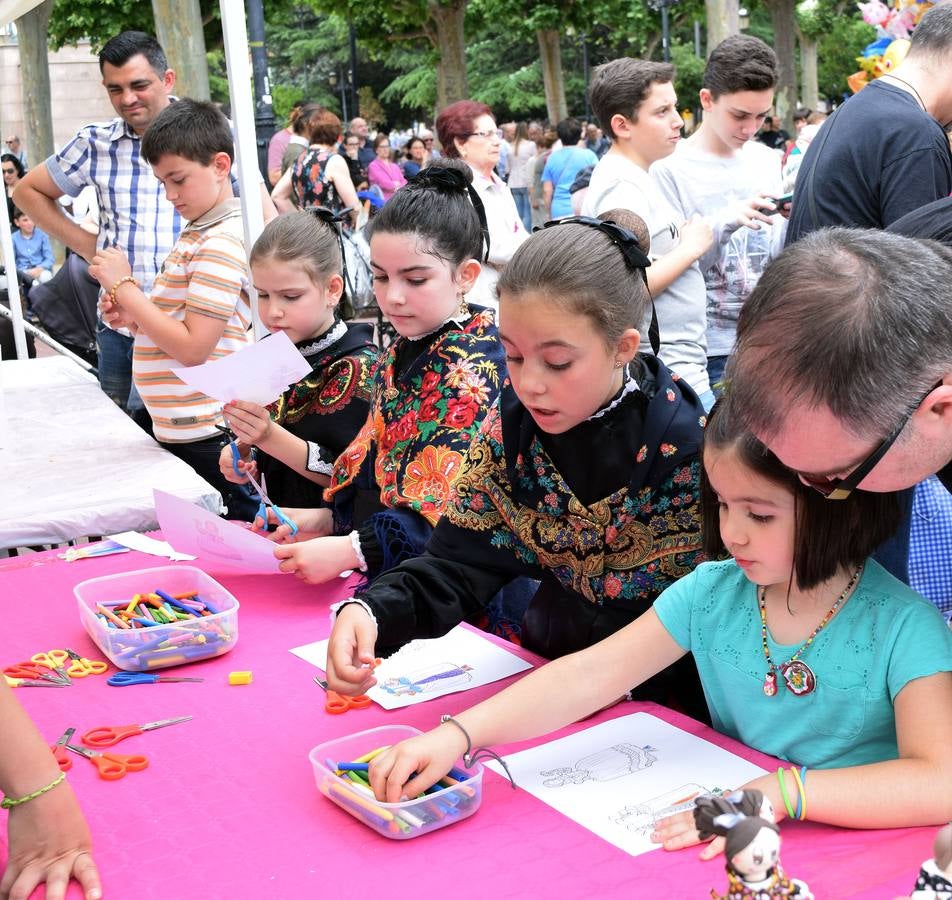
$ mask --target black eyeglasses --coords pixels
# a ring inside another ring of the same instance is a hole
[[[901,419],[889,434],[849,475],[842,479],[811,476],[801,472],[796,473],[802,483],[812,488],[829,500],[845,500],[869,474],[894,444],[913,414],[931,393],[942,384],[941,379],[927,391]]]
[[[8,169],[3,167],[2,172],[4,174],[14,174],[16,170],[12,168]]]

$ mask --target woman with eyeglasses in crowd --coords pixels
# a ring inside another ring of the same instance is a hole
[[[498,308],[495,286],[501,270],[528,236],[520,217],[511,191],[495,171],[498,162],[502,138],[489,107],[484,104],[469,100],[461,100],[443,109],[437,117],[436,127],[443,154],[451,158],[461,158],[473,170],[473,186],[481,198],[485,210],[489,233],[489,251],[476,284],[470,295],[474,302]]]

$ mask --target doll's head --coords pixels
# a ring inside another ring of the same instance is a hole
[[[948,878],[952,881],[952,821],[939,830],[934,843],[934,860],[937,868]]]
[[[745,881],[753,883],[765,880],[779,861],[780,838],[778,826],[758,816],[745,816],[739,815],[717,817],[715,825],[721,822],[726,836],[725,855],[734,871]]]

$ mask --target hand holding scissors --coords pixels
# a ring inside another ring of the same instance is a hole
[[[114,674],[107,680],[107,684],[114,686],[127,686],[139,684],[147,684],[163,682],[167,683],[172,682],[203,682],[204,678],[169,677],[156,674],[125,672],[119,672]]]
[[[326,681],[316,677],[314,681],[323,688],[327,695],[325,706],[325,712],[334,715],[342,714],[351,709],[363,709],[369,707],[373,702],[371,698],[364,694],[352,697],[343,695],[329,689]]]
[[[65,748],[75,731],[75,728],[69,728],[64,733],[51,747],[53,755],[61,771],[68,771],[72,766],[72,761],[66,752]]]
[[[269,498],[266,491],[266,479],[262,472],[260,485],[250,472],[246,472],[248,479],[259,495],[260,500],[256,518],[260,518],[264,524],[262,528],[267,528],[268,520],[268,509],[270,508],[278,523],[288,526],[292,537],[298,533],[298,526],[276,505]]]
[[[98,752],[67,744],[67,749],[86,757],[96,766],[100,777],[104,780],[117,780],[123,778],[128,771],[141,771],[149,765],[147,757],[140,755],[124,755]]]
[[[112,746],[124,739],[151,730],[191,720],[192,716],[180,717],[160,720],[140,725],[136,724],[124,726],[107,726],[94,728],[84,734],[81,739],[87,745],[95,748]]]

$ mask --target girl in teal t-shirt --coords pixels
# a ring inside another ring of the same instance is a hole
[[[732,419],[729,400],[716,406],[704,434],[702,498],[706,550],[713,558],[729,551],[732,561],[708,563],[667,589],[641,618],[596,645],[550,663],[499,694],[375,758],[369,777],[377,797],[391,801],[416,795],[442,777],[469,748],[523,740],[564,727],[605,706],[690,651],[695,658],[716,729],[793,764],[742,786],[762,790],[778,814],[859,829],[942,824],[952,816],[952,634],[936,609],[867,558],[896,525],[896,503],[891,495],[855,492],[844,501],[829,501],[808,487]],[[652,838],[675,850],[700,840],[690,811],[659,822]],[[709,859],[724,846],[719,837],[701,854]]]

